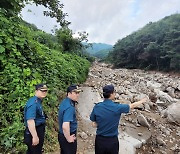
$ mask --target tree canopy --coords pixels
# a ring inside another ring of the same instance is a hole
[[[169,16],[157,22],[152,23],[152,22],[148,23],[146,26],[126,37],[118,41],[114,46],[114,48],[112,52],[110,52],[108,59],[113,63],[115,67],[136,68],[156,70],[161,70],[165,71],[172,70],[180,71],[180,18],[180,14],[176,14]]]
[[[27,3],[32,2],[36,4],[37,5],[42,5],[50,10],[48,11],[44,11],[44,15],[47,16],[49,16],[53,18],[56,18],[57,22],[63,27],[68,25],[71,23],[67,21],[66,22],[65,18],[67,15],[67,13],[64,13],[62,10],[62,9],[64,5],[58,0],[1,0],[0,7],[0,8],[5,10],[6,14],[6,15],[11,16],[20,13],[20,12],[25,5]]]

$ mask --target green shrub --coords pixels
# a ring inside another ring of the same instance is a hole
[[[31,31],[28,27],[26,27],[18,17],[6,18],[0,11],[0,81],[1,79],[0,88],[0,136],[1,140],[0,145],[0,152],[9,153],[20,153],[25,151],[26,147],[23,143],[23,136],[24,124],[23,117],[24,107],[27,101],[30,97],[34,95],[34,85],[38,83],[46,83],[49,88],[48,97],[44,100],[43,105],[45,111],[49,117],[47,121],[46,142],[47,147],[46,151],[53,150],[54,146],[47,146],[57,143],[57,136],[54,136],[54,132],[56,132],[58,127],[57,124],[57,112],[59,103],[57,95],[60,91],[64,91],[67,86],[72,83],[81,83],[85,80],[87,76],[90,63],[86,60],[76,55],[68,54],[64,54],[60,51],[52,50],[50,49],[33,38],[35,31]]]

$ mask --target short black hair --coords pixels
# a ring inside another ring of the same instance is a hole
[[[114,92],[114,86],[112,85],[105,85],[103,88],[103,97],[105,98],[109,98],[111,94],[115,93]]]
[[[109,98],[112,93],[103,93],[103,97],[105,98]]]

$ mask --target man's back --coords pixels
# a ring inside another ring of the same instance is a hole
[[[122,112],[123,113],[128,113],[129,111],[129,105],[125,104],[119,104],[115,103],[111,100],[110,99],[106,99],[102,102],[97,104],[94,108],[90,118],[91,118],[92,121],[96,121],[97,125],[97,135],[108,136],[117,136],[118,134],[118,130],[119,120]]]

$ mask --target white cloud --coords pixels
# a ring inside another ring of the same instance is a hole
[[[63,0],[62,2],[64,5],[64,12],[68,13],[67,20],[71,21],[70,27],[74,32],[81,31],[85,31],[89,33],[89,37],[88,38],[90,42],[99,42],[103,43],[114,44],[117,40],[122,38],[141,28],[145,25],[151,21],[153,22],[163,18],[164,17],[176,13],[180,13],[180,0],[120,0]],[[53,27],[56,23],[55,20],[44,18],[42,16],[43,7],[34,8],[36,7],[31,6],[32,13],[27,12],[27,7],[23,13],[23,18],[29,22],[37,25],[37,27],[49,32]]]
[[[37,27],[38,28],[43,30],[49,33],[51,33],[51,31],[55,25],[58,25],[56,21],[56,19],[54,19],[47,17],[44,16],[43,13],[44,10],[48,10],[42,6],[30,5],[26,5],[28,6],[24,8],[21,13],[24,20],[32,24],[35,24]]]

